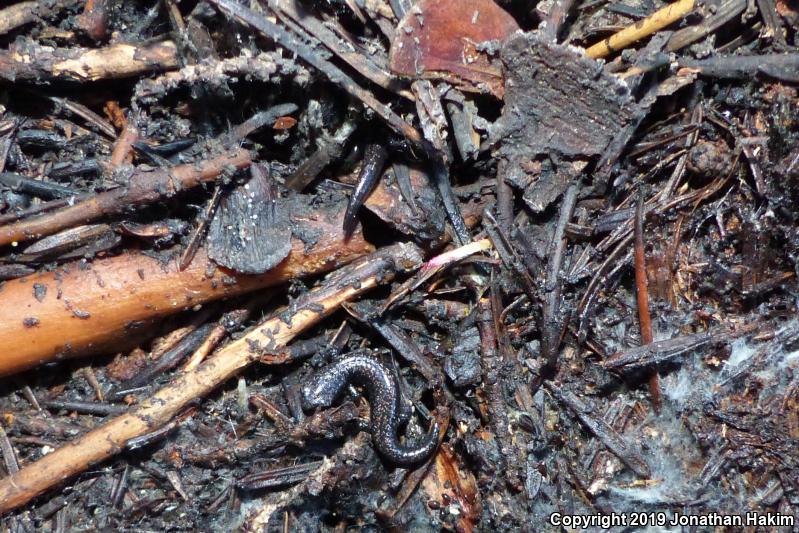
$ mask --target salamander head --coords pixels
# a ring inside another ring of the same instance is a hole
[[[330,386],[329,382],[324,379],[320,379],[319,376],[313,376],[303,384],[301,392],[302,398],[301,398],[303,410],[311,410],[322,407],[329,407],[334,401],[340,391]]]

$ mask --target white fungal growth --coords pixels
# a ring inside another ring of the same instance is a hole
[[[731,348],[731,354],[724,367],[722,372],[726,375],[734,373],[736,369],[753,355],[756,351],[756,349],[748,344],[745,338],[739,338],[732,343]]]
[[[665,397],[679,409],[689,402],[691,394],[695,391],[696,384],[690,372],[685,367],[666,376],[661,379],[661,387]],[[692,365],[692,362],[686,362],[686,365]]]

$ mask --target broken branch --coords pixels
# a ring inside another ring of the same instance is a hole
[[[30,81],[40,83],[59,80],[79,82],[135,77],[142,74],[176,69],[179,65],[177,50],[174,42],[168,40],[154,43],[142,44],[119,43],[96,49],[76,48],[56,48],[42,45],[30,40],[13,43],[8,51],[0,51],[0,77],[10,82],[21,81]]]

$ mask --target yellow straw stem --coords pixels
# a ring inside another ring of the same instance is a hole
[[[586,50],[587,55],[592,58],[601,58],[620,50],[639,40],[651,35],[685,16],[693,10],[696,0],[679,0],[657,11],[645,19],[625,28],[596,44]]]

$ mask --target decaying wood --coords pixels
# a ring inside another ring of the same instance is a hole
[[[297,232],[319,235],[312,247],[294,237],[290,255],[272,270],[260,275],[243,275],[230,270],[215,267],[202,249],[184,271],[179,271],[176,260],[162,261],[141,253],[129,253],[108,259],[97,260],[89,264],[68,264],[49,272],[34,274],[0,286],[0,337],[3,341],[4,355],[0,362],[0,375],[6,375],[47,361],[113,349],[126,334],[133,335],[152,320],[213,300],[283,283],[301,277],[328,271],[369,252],[372,248],[358,231],[346,242],[341,231],[342,218],[340,213],[310,220],[300,219],[292,221]]]
[[[120,452],[131,439],[151,432],[165,424],[190,402],[205,395],[255,361],[264,353],[279,349],[292,339],[336,310],[341,304],[393,278],[396,272],[417,268],[421,262],[420,250],[411,245],[396,245],[385,248],[339,271],[322,286],[292,303],[287,310],[276,313],[241,338],[224,347],[195,370],[184,373],[144,402],[125,414],[106,423],[0,481],[0,513],[4,513],[25,503],[38,494],[99,462]]]
[[[165,72],[153,78],[146,78],[139,80],[136,86],[136,98],[148,98],[161,95],[182,86],[189,86],[199,83],[207,84],[213,86],[224,86],[229,79],[238,76],[246,76],[253,79],[263,81],[269,81],[274,74],[280,70],[281,64],[279,55],[274,52],[261,52],[254,55],[248,54],[242,54],[238,56],[216,60],[207,60],[200,64],[187,65],[178,70]],[[305,70],[295,66],[295,69],[302,73]]]
[[[136,44],[119,43],[96,49],[76,48],[64,49],[45,46],[29,40],[15,42],[8,50],[0,50],[0,77],[10,82],[21,81],[29,81],[41,83],[49,81],[64,80],[77,82],[134,77],[145,73],[172,70],[179,66],[176,45],[171,41],[163,41],[154,43]]]
[[[500,177],[522,191],[525,202],[535,212],[542,211],[563,193],[585,166],[586,158],[603,153],[615,136],[632,120],[634,101],[626,83],[606,73],[601,64],[570,47],[551,43],[535,33],[516,33],[504,43],[501,55],[508,82],[505,108],[492,133],[492,141],[498,145]]]
[[[39,17],[43,17],[68,8],[78,3],[79,0],[29,0],[12,4],[4,9],[0,10],[0,35],[3,35],[17,28],[36,21]]]
[[[4,34],[18,27],[31,22],[36,19],[35,9],[37,5],[37,1],[25,1],[10,6],[0,11],[0,34]]]

